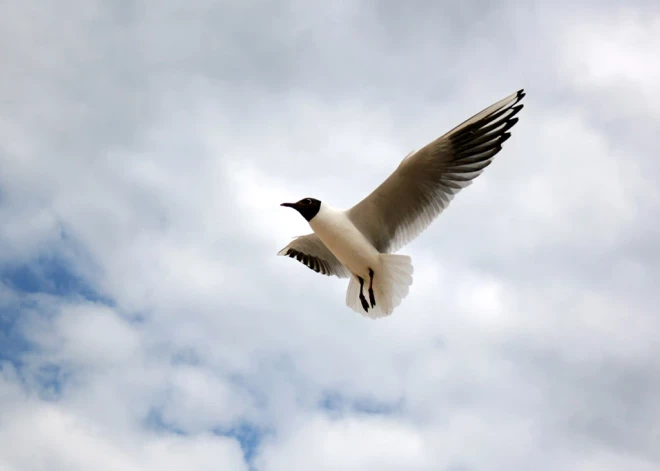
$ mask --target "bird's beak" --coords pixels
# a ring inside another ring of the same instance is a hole
[[[296,203],[282,203],[280,206],[288,207],[296,209]]]

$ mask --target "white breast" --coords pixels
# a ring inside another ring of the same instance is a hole
[[[322,202],[319,212],[310,222],[310,226],[332,253],[353,273],[364,278],[368,278],[369,268],[376,269],[379,262],[379,253],[366,238],[353,224],[343,211],[333,208]]]

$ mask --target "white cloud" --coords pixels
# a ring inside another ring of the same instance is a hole
[[[57,469],[82,470],[86,469],[173,470],[188,467],[205,470],[217,469],[219,464],[233,470],[247,470],[238,441],[224,437],[204,435],[190,437],[136,435],[131,430],[121,431],[109,430],[101,424],[69,412],[57,404],[45,404],[29,400],[11,404],[15,407],[11,412],[3,414],[3,426],[0,432],[3,441],[0,468],[8,470]]]
[[[291,437],[284,437],[276,442],[266,445],[258,461],[260,468],[266,471],[300,470],[312,468],[322,470],[392,470],[404,468],[414,470],[435,469],[424,447],[424,442],[418,431],[397,421],[380,418],[352,418],[344,420],[333,420],[320,416],[312,417],[305,423],[300,423]]]
[[[660,100],[660,66],[654,58],[660,43],[660,16],[658,12],[647,11],[629,7],[620,7],[605,15],[599,15],[598,21],[581,15],[575,19],[563,39],[562,47],[567,60],[564,65],[564,71],[566,78],[575,83],[579,89],[588,93],[592,89],[617,92],[608,94],[606,99],[616,110],[616,114],[625,113],[632,117],[640,113],[659,118]]]
[[[15,6],[2,25],[5,82],[0,77],[0,168],[0,264],[27,264],[38,258],[56,257],[88,287],[111,301],[110,305],[74,295],[24,293],[17,276],[4,274],[0,286],[0,333],[26,338],[28,350],[1,351],[0,469],[217,469],[248,469],[237,439],[219,435],[245,426],[257,435],[255,469],[519,469],[648,469],[660,461],[652,440],[657,434],[657,321],[653,276],[658,270],[652,235],[658,231],[652,154],[637,145],[636,135],[617,131],[657,117],[651,106],[658,94],[651,56],[657,22],[651,10],[620,17],[583,4],[574,19],[561,4],[485,9],[469,3],[443,11],[443,4],[393,12],[378,6],[331,7],[326,18],[319,6],[297,3],[264,15],[257,3],[241,6],[201,2],[181,11],[167,3],[140,8],[69,2],[53,10]],[[299,217],[278,206],[281,201],[316,195],[341,208],[351,205],[389,174],[406,154],[520,85],[528,88],[527,105],[503,152],[479,180],[457,197],[440,219],[404,252],[412,255],[416,271],[411,293],[392,318],[369,322],[344,307],[346,281],[322,277],[275,253],[293,236],[310,230]],[[599,118],[604,103],[617,113],[616,128]],[[328,396],[337,398],[338,406],[322,405]]]

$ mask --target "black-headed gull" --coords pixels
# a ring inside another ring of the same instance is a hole
[[[347,210],[340,210],[313,198],[306,198],[294,203],[281,204],[296,209],[308,222],[314,233],[296,238],[277,254],[296,259],[317,272],[342,278],[350,277],[345,303],[355,311],[368,317],[377,318],[390,315],[407,295],[412,281],[413,268],[410,257],[393,253],[415,238],[448,206],[454,195],[467,186],[488,166],[510,136],[509,130],[519,121],[515,116],[524,107],[520,102],[526,94],[521,90],[487,108],[421,149],[406,156],[395,171],[378,187],[358,204]]]

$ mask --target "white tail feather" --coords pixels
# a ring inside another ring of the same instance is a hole
[[[401,304],[402,300],[407,296],[412,281],[413,267],[409,256],[396,254],[380,254],[380,263],[378,267],[374,267],[373,287],[376,306],[365,311],[359,298],[360,290],[359,280],[355,276],[351,277],[347,290],[346,305],[356,312],[367,317],[376,319],[391,315],[394,309]],[[366,279],[363,293],[368,300],[368,279]]]

